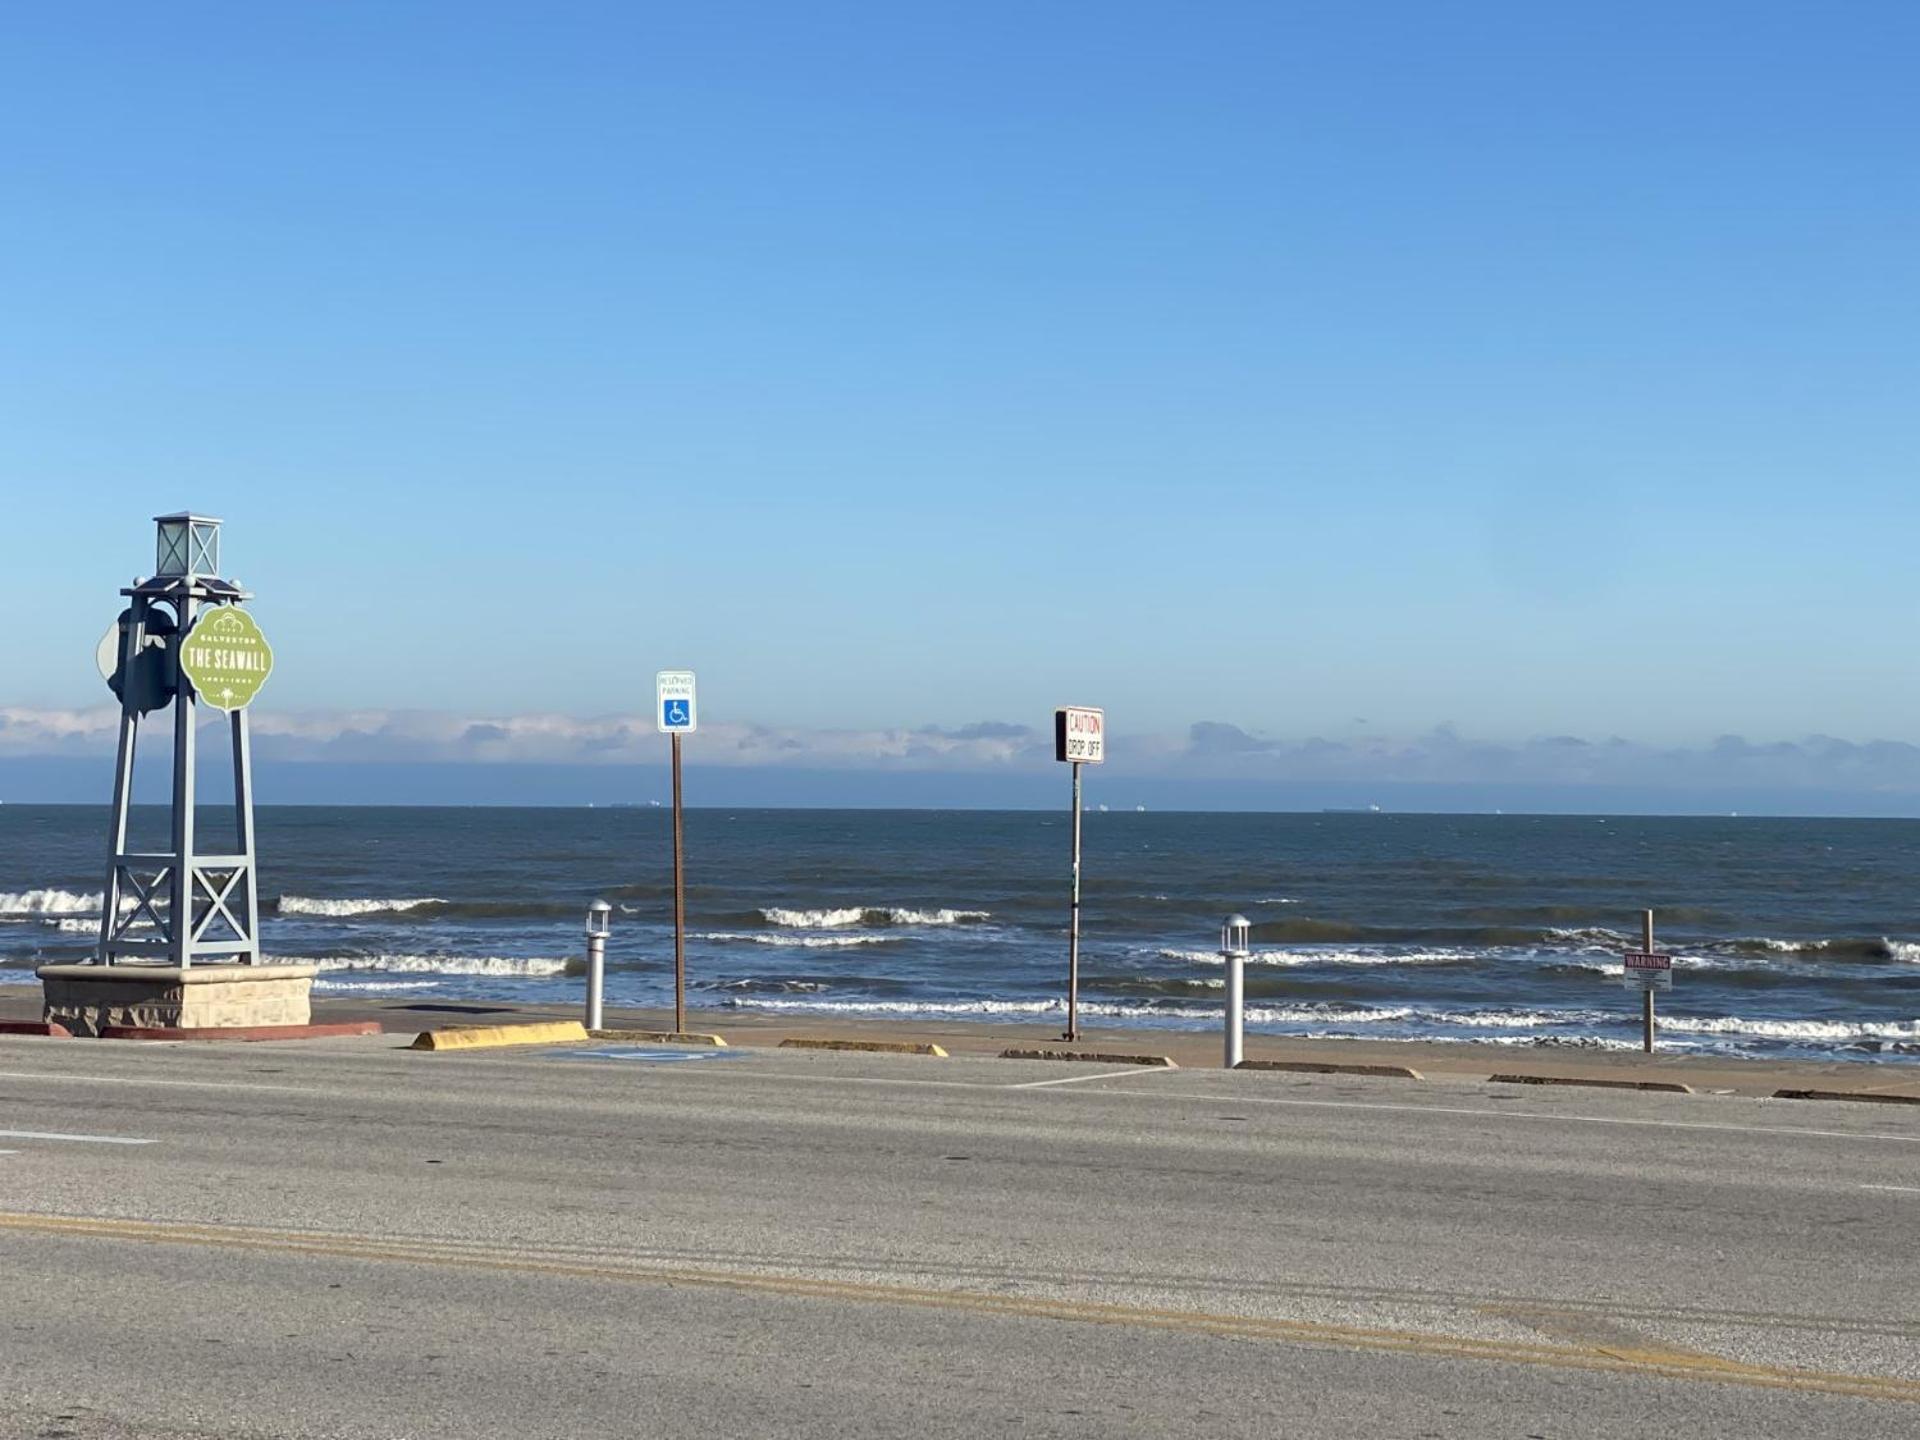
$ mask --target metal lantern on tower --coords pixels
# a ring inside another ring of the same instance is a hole
[[[156,517],[157,532],[155,578],[194,578],[217,577],[219,572],[219,537],[221,520],[188,512],[177,513]]]

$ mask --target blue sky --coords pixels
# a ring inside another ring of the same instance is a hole
[[[51,714],[102,702],[90,655],[120,586],[152,564],[148,516],[186,504],[228,517],[227,553],[281,659],[267,700],[290,722],[332,711],[595,717],[645,710],[655,668],[697,666],[708,714],[738,726],[836,734],[1042,723],[1058,702],[1105,703],[1117,734],[1191,739],[1194,723],[1230,724],[1268,743],[1461,733],[1511,747],[1562,734],[1704,753],[1719,735],[1920,742],[1920,685],[1908,660],[1920,376],[1917,9],[1894,4],[498,5],[458,4],[13,6],[0,21],[0,121],[10,139],[0,217],[0,471],[11,565],[36,618],[11,638],[2,706]]]

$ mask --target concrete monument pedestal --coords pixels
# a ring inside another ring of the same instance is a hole
[[[44,964],[36,972],[43,985],[45,1021],[62,1025],[76,1036],[96,1036],[106,1027],[182,1030],[306,1026],[311,1022],[310,988],[319,967],[310,964],[198,965],[187,967],[137,963],[105,964]]]

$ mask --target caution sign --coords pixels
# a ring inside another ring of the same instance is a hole
[[[1056,760],[1065,762],[1102,764],[1104,758],[1104,711],[1098,708],[1064,707],[1055,711]]]
[[[251,703],[272,671],[273,657],[264,635],[250,614],[236,606],[226,605],[208,611],[198,620],[186,637],[181,650],[181,668],[201,700],[223,711],[236,711]]]

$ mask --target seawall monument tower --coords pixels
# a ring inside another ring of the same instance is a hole
[[[273,669],[272,649],[243,602],[253,598],[234,581],[219,577],[221,520],[188,512],[157,516],[156,572],[120,592],[129,602],[100,644],[99,666],[121,705],[99,943],[91,962],[40,966],[45,1019],[78,1034],[98,1035],[111,1028],[174,1031],[305,1026],[309,1021],[313,965],[268,964],[260,949],[249,708]],[[135,758],[144,725],[171,710],[171,793],[166,842],[159,848],[129,849]],[[203,706],[224,714],[230,739],[233,789],[231,839],[207,842],[199,832],[198,753]]]

